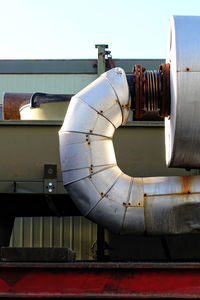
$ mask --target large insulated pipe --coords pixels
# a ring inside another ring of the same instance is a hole
[[[200,168],[200,136],[199,132],[200,124],[200,69],[200,16],[176,16],[170,18],[169,38],[167,56],[167,62],[170,63],[170,76],[171,98],[171,106],[170,117],[165,119],[165,130],[166,160],[168,167]]]
[[[62,127],[59,133],[60,141],[60,154],[64,185],[81,212],[84,216],[116,233],[123,234],[169,234],[194,232],[200,230],[200,220],[199,216],[200,210],[200,177],[166,177],[144,178],[132,178],[123,173],[117,165],[112,139],[114,132],[120,125],[125,124],[128,117],[130,102],[129,90],[125,72],[120,68],[115,68],[105,73],[73,97],[71,101]]]
[[[125,123],[128,117],[130,102],[129,90],[125,73],[121,68],[115,68],[104,74],[72,98],[67,114],[60,132],[60,154],[64,185],[81,212],[86,217],[116,233],[123,234],[170,234],[193,233],[200,231],[200,176],[140,178],[132,178],[123,173],[117,165],[112,140],[116,128]],[[170,23],[169,43],[167,61],[170,66],[170,78],[171,102],[169,106],[162,105],[166,123],[165,137],[167,162],[168,166],[198,168],[200,164],[200,139],[199,130],[200,120],[199,116],[200,108],[199,98],[200,92],[199,82],[200,76],[200,17],[189,17],[177,16],[171,18]],[[139,107],[145,108],[145,101],[139,101]],[[140,118],[141,109],[137,113]],[[165,114],[170,106],[170,112]]]

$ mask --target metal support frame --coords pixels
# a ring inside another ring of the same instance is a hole
[[[108,45],[104,44],[96,44],[95,47],[96,48],[98,49],[98,65],[97,69],[98,75],[99,76],[102,74],[106,71],[106,64],[105,60],[106,50],[108,47]],[[97,225],[97,260],[99,261],[103,261],[104,259],[104,245],[105,241],[104,228],[99,225]]]
[[[104,49],[108,48],[108,45],[104,44],[98,44],[94,46],[96,47],[95,48],[99,49],[98,50],[98,56],[97,71],[99,77],[102,73],[106,72],[105,71],[105,60],[106,50]]]

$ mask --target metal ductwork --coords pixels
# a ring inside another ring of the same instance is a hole
[[[60,141],[60,154],[64,185],[81,212],[84,216],[116,233],[132,235],[137,234],[175,234],[199,232],[200,228],[200,176],[139,178],[132,178],[123,173],[117,165],[112,139],[115,131],[119,126],[125,124],[127,120],[131,104],[130,92],[125,72],[120,68],[114,68],[102,75],[92,83],[72,98],[62,127],[59,133]],[[173,163],[179,167],[198,166],[198,159],[196,165],[194,157],[189,160],[188,153],[191,147],[184,146],[181,153],[181,144],[187,127],[186,141],[197,145],[193,151],[197,151],[198,137],[194,128],[186,123],[187,119],[184,109],[187,105],[186,101],[189,92],[182,95],[180,91],[187,83],[187,76],[180,69],[181,64],[185,62],[178,50],[186,49],[182,51],[187,57],[187,40],[182,33],[184,21],[184,34],[189,34],[191,27],[195,28],[196,23],[200,24],[200,18],[175,17],[171,19],[170,32],[170,48],[167,61],[171,64],[170,74],[171,100],[171,109],[170,114],[166,119],[166,140],[167,164]],[[194,95],[200,94],[200,88],[194,84],[195,90],[189,99],[191,103],[196,103],[196,109],[200,112],[200,105]],[[197,114],[193,108],[189,114],[190,119],[195,121],[198,126]],[[177,159],[173,152],[178,147],[180,163],[176,163]],[[198,79],[194,72],[192,79],[194,81]],[[183,162],[183,157],[187,157],[187,161]],[[190,60],[187,65],[190,71]],[[200,25],[196,30],[200,32]],[[200,62],[200,48],[198,54]],[[184,77],[179,79],[179,75]]]

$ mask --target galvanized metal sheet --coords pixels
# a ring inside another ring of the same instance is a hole
[[[63,183],[66,185],[71,183],[82,179],[86,177],[91,177],[95,182],[94,175],[98,172],[99,172],[109,169],[107,168],[112,168],[115,166],[111,165],[104,165],[106,166],[93,167],[89,166],[91,167],[81,169],[77,169],[73,170],[63,171]]]
[[[77,182],[67,185],[67,190],[74,201],[78,207],[81,213],[85,216],[89,213],[102,197],[102,196],[92,183],[88,177]]]
[[[79,98],[73,97],[70,103],[65,120],[61,129],[61,132],[66,131],[72,131],[86,133],[91,133],[105,136],[112,137],[114,132],[114,126],[107,120],[101,115],[99,114],[87,104],[81,101]],[[87,120],[85,120],[81,117],[84,115],[87,116]],[[103,129],[102,124],[106,125]]]
[[[199,184],[200,180],[200,176],[172,176],[168,177],[153,177],[145,178],[143,179],[144,185],[144,191],[145,195],[158,195],[183,194],[200,193],[200,186]]]
[[[181,185],[178,177],[148,177],[150,178],[145,178],[143,179],[144,187],[144,194],[147,195],[161,195],[165,194],[169,195],[170,194],[174,194],[181,193]]]
[[[105,141],[95,141],[91,143],[91,155],[92,165],[95,166],[111,164],[116,164],[116,159],[113,144],[111,140],[107,140]]]
[[[190,72],[200,72],[200,37],[199,39],[200,31],[200,16],[174,16],[170,18],[170,29],[168,47],[168,58],[174,61],[174,54],[176,55],[174,63],[176,64],[177,72],[185,72],[188,67]],[[176,51],[176,54],[173,52]]]
[[[74,97],[71,106],[67,115],[68,121],[63,125],[64,131],[69,130],[68,125],[71,126],[71,131],[76,131],[75,135],[77,134],[76,123],[80,123],[83,131],[87,133],[86,136],[82,135],[73,138],[71,143],[70,138],[67,134],[65,142],[65,135],[61,134],[61,163],[64,174],[67,170],[75,170],[68,174],[67,182],[78,179],[79,180],[68,185],[68,191],[82,213],[90,218],[94,218],[95,221],[115,232],[127,234],[140,234],[145,232],[146,215],[151,214],[152,206],[148,206],[146,198],[150,195],[156,196],[181,193],[183,186],[186,190],[186,185],[185,180],[177,177],[173,178],[152,178],[134,179],[122,173],[118,167],[108,168],[100,170],[94,174],[93,171],[93,166],[103,166],[116,164],[114,149],[111,139],[99,139],[91,140],[90,136],[94,134],[93,130],[89,129],[94,127],[95,119],[89,120],[90,115],[91,105],[96,109],[101,109],[100,99],[103,104],[106,97],[106,102],[110,100],[111,108],[113,104],[113,96],[107,85],[102,78],[107,76],[107,72],[101,79],[97,80],[82,92],[78,95],[84,99],[89,98],[88,103],[84,104],[79,98]],[[108,95],[101,94],[102,100],[95,92],[101,93],[98,89],[103,86],[108,91]],[[108,72],[114,75],[109,79],[115,81],[115,75],[122,73],[117,69]],[[107,129],[102,122],[101,118],[99,124],[101,128],[103,137]],[[165,228],[159,229],[165,234],[171,225],[168,224],[165,232]],[[175,209],[176,203],[170,203],[170,209]],[[159,215],[155,215],[156,222],[159,222]],[[149,233],[155,233],[157,229],[153,228]],[[90,176],[86,167],[90,167]],[[112,111],[113,114],[114,112],[118,118],[118,112]],[[92,100],[93,91],[94,89],[94,97]],[[78,120],[74,117],[78,115]],[[105,108],[110,106],[106,104]],[[76,172],[76,177],[73,176]],[[146,213],[144,214],[144,208]]]
[[[103,115],[107,117],[115,126],[116,127],[120,126],[122,122],[122,116],[118,98],[111,84],[106,80],[105,80],[103,76],[101,76],[77,94],[75,95],[79,98],[93,108],[98,112]],[[112,110],[116,110],[116,113],[112,113]],[[117,114],[117,117],[114,115]]]
[[[61,157],[61,161],[62,169],[64,172],[68,170],[79,169],[88,167],[99,166],[111,165],[116,164],[116,160],[113,145],[111,140],[101,140],[99,141],[88,142],[77,144],[71,144],[63,146],[60,146]],[[105,157],[104,153],[108,153]]]
[[[165,123],[166,131],[165,135],[166,153],[166,161],[168,166],[172,167],[199,168],[200,166],[200,139],[199,135],[200,119],[199,119],[200,103],[199,99],[200,89],[199,85],[200,77],[200,17],[175,16],[170,19],[170,28],[167,61],[170,62],[170,76],[171,98],[171,108],[170,117],[166,119]]]
[[[144,201],[144,189],[143,178],[132,178],[132,183],[130,195],[129,202],[129,204],[137,207],[144,206],[143,199]]]
[[[125,235],[140,235],[144,234],[145,230],[145,224],[144,207],[127,207],[125,213],[124,220],[120,234]]]
[[[119,167],[115,166],[110,168],[105,169],[105,168],[92,176],[91,177],[90,179],[91,181],[102,196],[108,193],[110,189],[117,179],[121,174],[122,173]]]
[[[109,199],[111,199],[117,203],[121,205],[125,204],[129,202],[131,187],[132,181],[131,177],[127,176],[127,175],[122,173],[122,174],[115,183],[112,188],[107,195]]]
[[[69,170],[63,171],[63,181],[64,185],[68,185],[69,184],[80,180],[84,178],[89,177],[91,173],[90,174],[90,169],[89,167],[87,168],[73,170]]]
[[[110,138],[99,136],[94,135],[90,134],[90,135],[84,133],[80,133],[78,132],[75,134],[71,132],[61,132],[60,130],[60,135],[59,140],[60,138],[60,144],[63,146],[73,144],[81,143],[85,143],[87,140],[91,142],[95,141],[106,140]]]
[[[111,70],[103,74],[102,77],[104,77],[109,81],[115,92],[119,101],[121,106],[122,112],[123,117],[122,124],[125,124],[127,121],[129,113],[129,106],[131,102],[131,98],[130,97],[128,84],[126,79],[126,75],[123,69],[119,68],[115,68],[115,72],[111,72],[113,71]]]
[[[145,215],[146,229],[147,233],[152,234],[169,234],[198,233],[200,230],[200,221],[199,217],[200,211],[200,205],[199,201],[200,197],[200,194],[182,194],[180,195],[170,195],[152,196],[146,197],[145,202]]]
[[[77,182],[67,185],[67,189],[71,196],[74,200],[80,207],[81,212],[84,212],[84,215],[87,215],[93,208],[97,203],[100,199],[102,199],[105,194],[110,190],[117,179],[121,173],[120,169],[118,167],[115,167],[111,168],[103,169],[103,171],[99,171],[95,174],[89,178],[85,178]]]
[[[60,147],[61,155],[61,163],[62,169],[64,172],[68,170],[79,169],[83,168],[90,167],[92,163],[91,150],[87,143],[82,143],[78,145],[80,146],[78,147],[77,148],[77,144],[72,144],[68,145],[63,148],[62,146]],[[80,156],[80,152],[81,150],[81,154]]]
[[[115,233],[119,233],[121,228],[125,211],[125,207],[124,207],[120,204],[119,204],[114,200],[110,199],[110,197],[104,197],[93,209],[87,216],[89,219],[94,220],[98,220],[98,224],[99,224]]]

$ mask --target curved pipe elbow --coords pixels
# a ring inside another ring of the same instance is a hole
[[[130,95],[125,72],[120,68],[115,68],[103,74],[96,80],[73,97],[70,103],[67,114],[62,127],[59,133],[60,139],[60,151],[63,180],[65,187],[83,215],[95,222],[117,233],[131,234],[144,232],[144,221],[143,194],[142,182],[135,183],[134,179],[124,174],[117,165],[115,154],[112,141],[112,137],[115,131],[121,124],[125,124],[128,118],[130,106]],[[136,195],[138,191],[138,200]]]
[[[62,127],[59,133],[60,145],[60,154],[64,185],[82,214],[97,223],[118,234],[142,234],[147,233],[154,234],[187,233],[192,231],[194,226],[193,221],[187,223],[185,227],[180,225],[177,216],[173,217],[173,212],[179,212],[176,207],[187,208],[187,203],[192,203],[197,201],[197,195],[190,195],[186,201],[184,197],[174,196],[175,194],[181,195],[182,179],[178,177],[136,178],[132,178],[123,173],[117,165],[112,139],[114,132],[121,124],[125,124],[128,118],[130,103],[130,96],[125,72],[120,68],[115,68],[105,73],[77,94],[72,98]],[[195,193],[200,192],[199,183],[197,188],[193,182],[192,187],[196,188]]]

